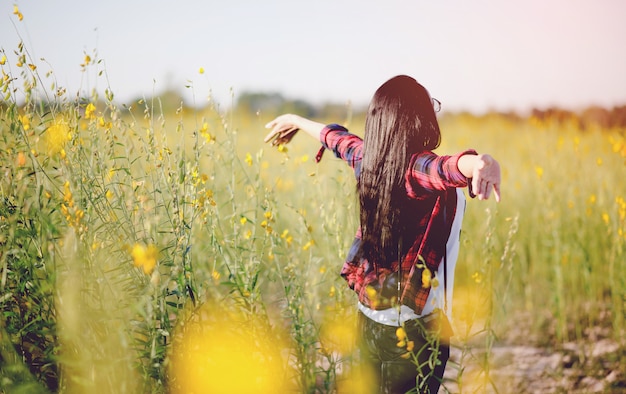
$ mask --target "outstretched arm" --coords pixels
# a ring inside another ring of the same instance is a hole
[[[494,158],[487,154],[479,155],[464,155],[460,157],[457,164],[460,172],[468,178],[472,178],[472,186],[473,192],[477,195],[479,199],[488,199],[493,188],[496,201],[500,202],[500,189],[501,177],[499,164]]]
[[[264,137],[264,142],[270,142],[271,140],[272,145],[286,144],[291,140],[298,130],[302,130],[314,138],[319,141],[321,132],[324,128],[325,124],[313,121],[294,114],[284,114],[267,123],[265,127],[272,130]]]

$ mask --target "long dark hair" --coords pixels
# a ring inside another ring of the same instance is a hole
[[[379,87],[371,100],[366,118],[362,165],[357,187],[360,201],[360,221],[362,233],[362,241],[359,255],[379,267],[390,267],[391,263],[398,259],[398,245],[406,232],[408,220],[416,217],[407,211],[413,206],[406,195],[405,184],[405,175],[412,154],[437,148],[441,139],[440,131],[429,92],[414,79],[408,76],[401,75],[392,78]],[[409,242],[403,242],[403,249],[409,248]]]

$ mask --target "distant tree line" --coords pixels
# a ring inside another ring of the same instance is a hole
[[[592,106],[578,112],[574,112],[557,108],[551,108],[544,110],[534,109],[530,115],[541,120],[549,120],[561,123],[573,120],[577,120],[582,129],[587,129],[593,126],[598,126],[605,129],[610,128],[626,128],[626,105],[613,107],[612,109],[608,109],[596,106]]]
[[[279,93],[273,92],[244,92],[238,95],[234,104],[233,111],[252,114],[261,113],[268,116],[272,116],[282,113],[295,113],[307,117],[322,119],[337,119],[341,121],[349,115],[358,116],[364,115],[365,108],[355,108],[348,104],[326,103],[319,105],[315,105],[305,100],[288,98]],[[576,121],[583,130],[593,127],[626,129],[626,105],[621,105],[609,109],[597,106],[592,106],[580,111],[573,111],[554,107],[545,109],[533,109],[529,115],[539,120],[562,123]],[[166,113],[177,110],[179,107],[192,107],[177,90],[167,90],[154,97],[133,100],[131,106],[147,106]],[[521,121],[526,117],[513,112],[498,113],[512,121]],[[0,110],[5,111],[10,104],[5,101],[0,101]],[[50,107],[51,103],[41,103],[42,108]],[[87,102],[87,100],[81,100],[81,104]]]

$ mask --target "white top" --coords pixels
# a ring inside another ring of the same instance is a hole
[[[455,271],[460,245],[460,235],[462,222],[465,210],[466,200],[465,196],[462,190],[457,187],[457,204],[455,216],[452,225],[451,232],[446,245],[447,257],[447,277],[444,279],[444,262],[443,258],[434,277],[439,278],[439,283],[437,287],[432,287],[421,315],[417,315],[412,309],[405,305],[401,305],[400,314],[396,308],[392,308],[381,310],[374,310],[367,307],[359,302],[358,307],[363,314],[378,323],[393,326],[399,326],[406,321],[430,314],[437,308],[443,310],[451,321],[454,278]],[[447,310],[445,304],[444,288],[447,290]]]

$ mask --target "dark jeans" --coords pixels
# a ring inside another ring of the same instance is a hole
[[[375,380],[381,394],[402,393],[410,392],[415,393],[427,393],[434,394],[438,392],[449,355],[449,336],[444,335],[445,339],[441,341],[439,335],[428,332],[419,321],[410,321],[405,323],[405,330],[407,334],[407,340],[414,343],[412,353],[407,359],[401,356],[407,354],[407,348],[398,346],[398,339],[396,333],[397,327],[385,325],[375,322],[359,312],[358,325],[361,360],[365,369],[375,375]]]

